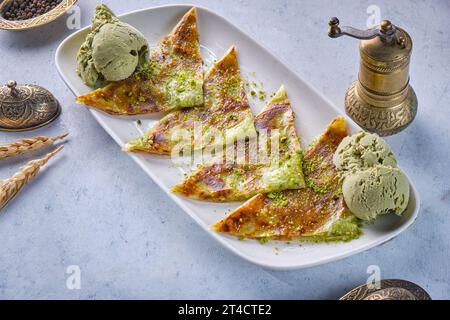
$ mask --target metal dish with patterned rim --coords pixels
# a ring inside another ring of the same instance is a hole
[[[404,280],[390,279],[388,280],[381,280],[379,288],[369,288],[366,284],[355,288],[339,299],[342,300],[431,300],[431,298],[427,292],[422,288],[414,283]]]
[[[48,12],[37,17],[25,20],[21,20],[11,21],[4,18],[3,15],[4,12],[13,0],[5,0],[0,3],[0,29],[7,30],[17,31],[26,30],[38,27],[44,25],[53,21],[64,14],[71,7],[78,1],[76,0],[64,0],[57,6],[52,10]]]

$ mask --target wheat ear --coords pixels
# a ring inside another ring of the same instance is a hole
[[[0,184],[0,210],[30,181],[31,180],[36,177],[40,170],[48,161],[52,157],[64,148],[64,146],[62,146],[54,151],[48,154],[44,157],[40,159],[29,161],[20,171],[15,174],[10,178],[3,180]]]
[[[0,160],[2,160],[25,153],[42,148],[46,146],[51,145],[58,140],[65,138],[69,134],[63,134],[52,138],[44,136],[36,136],[38,137],[24,139],[4,146],[0,146]]]

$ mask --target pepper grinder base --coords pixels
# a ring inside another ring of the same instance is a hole
[[[380,101],[382,106],[367,102],[361,97],[366,94],[360,91],[366,90],[359,85],[359,81],[355,81],[348,89],[345,98],[345,108],[347,115],[351,117],[360,127],[367,131],[376,133],[380,136],[387,136],[395,134],[405,129],[414,119],[417,113],[417,108],[418,104],[416,95],[413,89],[410,85],[406,88],[405,97],[400,103],[386,106],[386,96],[380,97]]]

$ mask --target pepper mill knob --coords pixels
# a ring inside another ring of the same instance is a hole
[[[17,95],[17,88],[16,90],[17,82],[14,80],[10,80],[7,82],[7,86],[10,90],[10,95],[15,96]]]
[[[329,20],[329,24],[328,22],[329,28],[328,33],[329,37],[333,38],[340,34],[341,32],[340,28],[339,27],[339,19],[336,17],[331,17]]]
[[[383,20],[382,22],[381,20],[380,27],[381,31],[386,32],[390,31],[392,28],[392,23],[388,20]]]

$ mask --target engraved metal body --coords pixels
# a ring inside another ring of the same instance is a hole
[[[408,281],[395,279],[391,279],[389,280],[381,280],[378,288],[371,288],[367,285],[360,286],[352,290],[339,299],[342,300],[431,300],[431,298],[427,292],[422,288],[414,283]]]
[[[60,115],[60,107],[58,102],[50,92],[40,86],[32,85],[19,85],[13,80],[8,82],[6,86],[0,86],[0,131],[25,131],[41,127],[55,120]]]
[[[345,108],[348,115],[365,130],[376,133],[382,136],[392,135],[406,128],[413,120],[417,112],[417,99],[413,89],[409,84],[409,66],[412,49],[412,41],[407,32],[386,20],[382,21],[379,27],[367,30],[360,30],[349,27],[340,27],[338,19],[334,17],[330,19],[328,33],[331,38],[335,38],[345,35],[360,39],[360,66],[358,80],[351,85],[346,94],[345,101]]]

